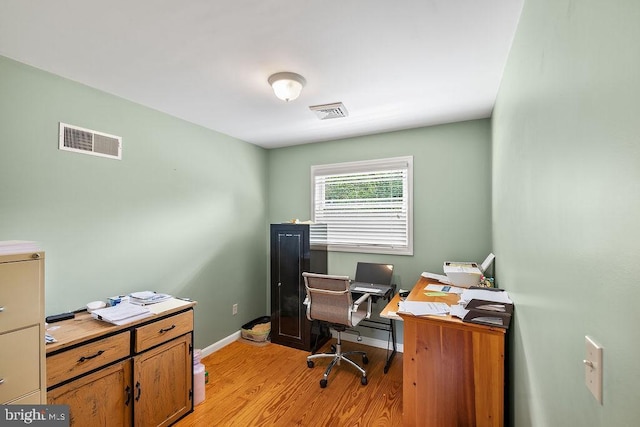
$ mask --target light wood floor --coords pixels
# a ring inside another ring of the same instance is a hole
[[[362,386],[357,371],[345,363],[332,369],[326,389],[320,388],[319,382],[330,359],[318,359],[313,369],[308,368],[306,362],[307,352],[271,343],[261,346],[241,341],[237,341],[202,359],[209,374],[205,401],[195,407],[194,412],[177,423],[177,427],[202,426],[358,426],[362,427],[379,426],[402,426],[402,353],[397,354],[387,374],[383,373],[386,350],[365,346],[357,343],[343,342],[343,351],[354,350],[367,350],[369,362],[367,366],[368,385]],[[329,342],[320,351],[329,351]]]

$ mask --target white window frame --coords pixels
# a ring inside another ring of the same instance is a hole
[[[403,187],[404,211],[406,208],[405,241],[387,244],[380,243],[374,244],[354,241],[350,243],[332,241],[331,223],[327,224],[328,250],[333,251],[403,255],[413,255],[413,156],[391,158],[311,166],[311,217],[313,222],[324,223],[329,222],[322,219],[316,218],[316,198],[322,194],[323,188],[322,184],[316,185],[316,178],[321,181],[322,177],[348,174],[352,174],[390,170],[406,169],[406,180]],[[382,223],[380,228],[384,227]]]

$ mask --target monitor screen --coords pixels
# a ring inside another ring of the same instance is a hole
[[[391,281],[393,272],[393,265],[389,264],[370,263],[358,262],[357,265],[355,277],[355,281],[359,282],[383,285],[391,285]]]

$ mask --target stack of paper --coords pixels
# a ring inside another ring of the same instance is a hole
[[[464,316],[463,321],[468,322],[500,327],[503,328],[508,329],[511,319],[513,311],[513,304],[474,299],[472,299],[466,306],[468,313]]]
[[[450,306],[445,303],[428,302],[416,301],[408,301],[400,301],[399,304],[398,312],[412,314],[416,316],[429,315],[436,315],[443,316],[448,314],[450,310]]]
[[[459,304],[451,306],[450,315],[453,316],[463,319],[468,313],[470,311],[466,309],[461,305]]]
[[[492,289],[494,290],[482,289],[467,289],[461,294],[460,298],[459,303],[464,306],[470,301],[474,299],[507,304],[513,304],[509,297],[507,291]]]
[[[158,303],[170,299],[171,295],[156,292],[152,291],[144,291],[140,292],[134,292],[129,295],[130,299],[130,303],[138,305],[146,305]]]
[[[451,315],[461,318],[465,322],[477,323],[492,326],[496,326],[507,329],[509,326],[513,310],[513,304],[506,291],[491,288],[485,289],[474,288],[465,290],[460,296],[459,305],[452,307],[451,311]]]
[[[451,285],[451,280],[446,276],[438,274],[427,272],[422,272],[421,276],[426,278],[436,280],[442,283]]]
[[[90,314],[96,319],[108,322],[113,324],[120,325],[126,324],[141,319],[151,316],[153,314],[147,307],[125,303],[117,304],[119,305],[95,310]]]
[[[428,284],[425,288],[426,291],[440,292],[447,293],[458,294],[462,294],[464,291],[464,289],[459,287],[448,285],[444,285]]]
[[[39,246],[36,242],[31,241],[11,240],[9,241],[0,241],[0,254],[26,253],[37,252],[41,250]]]

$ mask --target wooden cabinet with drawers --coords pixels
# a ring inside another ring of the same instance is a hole
[[[116,326],[95,320],[87,313],[59,323],[60,329],[51,332],[58,341],[47,348],[47,366],[48,404],[69,404],[71,425],[163,426],[171,424],[193,410],[193,373],[192,369],[193,333],[193,303],[172,300],[167,303],[170,308],[151,317],[128,325]]]
[[[44,316],[44,252],[33,252],[29,253],[0,255],[0,404],[40,404],[46,402],[45,371]]]

